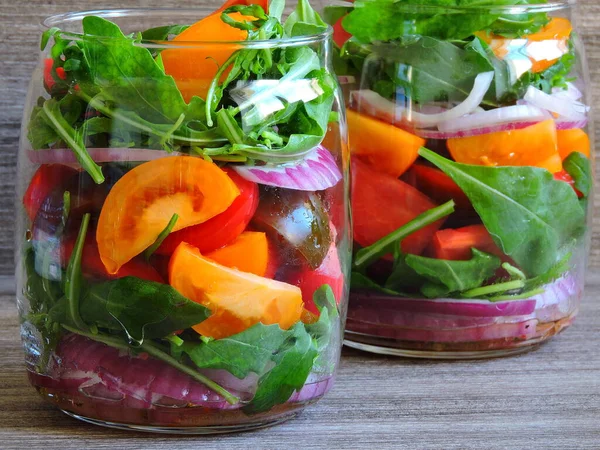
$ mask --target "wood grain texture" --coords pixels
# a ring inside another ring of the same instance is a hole
[[[14,184],[16,168],[16,154],[21,122],[22,111],[30,75],[37,61],[40,28],[39,24],[43,18],[53,14],[76,10],[118,7],[154,6],[159,7],[179,7],[183,4],[177,0],[133,0],[125,1],[105,0],[101,2],[94,0],[71,0],[67,1],[37,0],[0,0],[0,33],[3,62],[0,66],[0,274],[11,274],[14,270],[13,258],[14,226]],[[600,29],[597,25],[600,17],[600,3],[596,0],[580,0],[580,11],[577,15],[577,26],[582,32],[586,44],[592,81],[591,85],[594,98],[600,98]],[[600,210],[596,209],[591,263],[595,267],[600,267]],[[221,3],[217,0],[194,0],[185,2],[185,7],[190,7]],[[595,108],[596,123],[600,123],[600,108]],[[600,150],[600,140],[595,147]]]
[[[0,449],[122,449],[253,449],[342,448],[415,449],[598,449],[600,445],[600,309],[600,273],[590,279],[579,319],[574,326],[535,352],[512,358],[472,362],[436,362],[405,360],[367,354],[345,348],[336,386],[325,399],[309,408],[299,417],[280,426],[250,433],[213,437],[174,437],[115,431],[81,423],[64,415],[40,399],[26,381],[12,287],[0,281]]]

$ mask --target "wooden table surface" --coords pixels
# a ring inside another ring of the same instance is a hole
[[[212,437],[174,437],[108,430],[81,423],[64,415],[42,401],[26,382],[20,344],[12,280],[9,276],[14,270],[12,258],[14,175],[22,109],[29,76],[36,62],[40,20],[47,15],[65,11],[105,7],[180,6],[182,2],[174,0],[97,1],[93,0],[0,0],[0,45],[3,62],[0,67],[0,448],[5,449],[86,449],[99,448],[114,449],[255,448],[346,448],[451,449],[481,448],[494,449],[600,449],[600,229],[600,211],[596,211],[590,277],[579,319],[573,327],[535,352],[513,358],[471,362],[435,362],[406,360],[367,354],[345,348],[336,386],[324,400],[305,411],[299,418],[274,428],[236,435]],[[596,0],[580,1],[579,27],[583,32],[588,52],[594,97],[600,99],[600,3]],[[185,1],[186,6],[201,5],[210,1]],[[598,121],[600,111],[597,107],[595,114]]]

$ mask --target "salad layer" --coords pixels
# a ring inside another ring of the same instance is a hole
[[[119,25],[99,16],[84,16],[80,36],[52,28],[43,35],[44,65],[43,80],[34,78],[32,90],[41,93],[28,118],[28,135],[22,149],[21,166],[33,172],[23,197],[23,239],[20,243],[22,332],[32,383],[64,409],[96,420],[157,426],[215,426],[267,422],[323,396],[331,386],[340,351],[342,319],[339,306],[347,294],[345,269],[348,265],[348,210],[341,136],[327,131],[340,129],[335,78],[327,66],[327,26],[304,0],[285,21],[281,20],[284,2],[232,2],[192,25],[167,25],[143,31],[120,30]]]
[[[580,41],[567,16],[567,9],[541,1],[408,1],[367,0],[325,8],[325,18],[335,27],[336,70],[343,81],[349,107],[348,120],[352,158],[352,200],[355,248],[348,328],[354,335],[378,336],[410,343],[410,347],[460,350],[460,343],[469,351],[481,349],[509,347],[539,338],[537,329],[573,316],[577,311],[588,231],[587,220],[592,184],[591,148],[587,128],[590,109],[584,102],[585,78]],[[552,297],[559,313],[550,315],[542,299]],[[484,309],[504,311],[497,319],[490,320]]]

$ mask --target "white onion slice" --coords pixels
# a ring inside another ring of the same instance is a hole
[[[557,114],[566,118],[574,120],[584,120],[590,108],[582,103],[575,101],[550,95],[530,85],[523,99],[532,105],[533,105]]]
[[[438,129],[443,132],[451,132],[455,133],[484,128],[521,122],[524,122],[530,125],[553,117],[546,111],[533,105],[517,105],[494,109],[461,117],[450,121],[443,122],[438,125]]]
[[[441,122],[451,120],[471,113],[479,107],[491,85],[494,77],[494,72],[479,73],[475,79],[473,88],[467,98],[461,103],[452,109],[442,112],[434,114],[425,114],[408,110],[406,112],[406,119],[419,127],[429,127],[438,125]]]
[[[321,145],[313,149],[302,161],[293,164],[254,166],[234,166],[233,169],[241,176],[250,181],[265,185],[303,191],[317,191],[326,189],[335,185],[342,179],[342,175],[331,153]]]
[[[463,116],[477,110],[490,86],[494,76],[493,72],[479,73],[475,79],[473,88],[468,97],[461,103],[451,109],[429,114],[418,112],[395,103],[370,90],[365,90],[355,91],[351,93],[351,102],[357,110],[395,125],[400,122],[408,123],[416,127],[423,128],[436,126],[439,122],[448,121]],[[439,111],[438,106],[434,110]]]
[[[572,82],[567,82],[567,89],[555,88],[552,89],[552,97],[566,99],[574,101],[578,101],[583,98],[583,94]]]

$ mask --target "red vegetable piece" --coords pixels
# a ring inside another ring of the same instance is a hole
[[[583,193],[582,193],[577,189],[575,187],[575,181],[572,177],[566,170],[562,170],[562,171],[557,172],[553,175],[556,180],[565,182],[572,186],[573,189],[579,198],[583,198]]]
[[[101,260],[95,238],[91,232],[86,238],[82,255],[82,271],[85,276],[110,279],[116,279],[131,276],[154,282],[164,283],[163,277],[158,273],[156,269],[140,257],[134,258],[120,268],[116,274],[109,274]],[[67,239],[63,244],[63,249],[62,254],[64,267],[68,264],[75,242],[75,236]]]
[[[408,184],[398,179],[374,170],[354,157],[352,163],[352,202],[354,225],[354,240],[362,247],[369,246],[407,223],[426,211],[437,206],[431,199]],[[433,235],[442,225],[442,219],[412,234],[402,241],[401,248],[404,253],[420,255],[429,243]]]
[[[488,253],[496,255],[506,261],[507,257],[496,244],[484,225],[472,225],[456,229],[446,229],[437,231],[433,237],[432,246],[432,251],[433,257],[444,260],[470,260],[472,257],[472,248]]]
[[[23,200],[23,204],[31,220],[33,221],[41,205],[45,200],[57,186],[64,186],[77,172],[75,169],[61,164],[49,164],[40,166],[33,176],[24,196]]]
[[[440,170],[432,167],[420,164],[414,164],[409,171],[407,178],[411,180],[410,184],[423,193],[437,202],[444,203],[450,200],[454,200],[458,208],[465,209],[471,209],[472,207],[468,198],[456,183],[447,175]]]
[[[253,216],[258,206],[258,187],[256,183],[246,180],[229,168],[225,168],[224,170],[238,187],[240,194],[224,212],[203,223],[185,228],[169,235],[158,249],[156,254],[171,255],[181,242],[186,242],[197,248],[202,253],[206,253],[222,247],[234,241],[246,228]]]
[[[47,58],[44,62],[44,73],[43,77],[45,86],[48,91],[51,91],[56,82],[52,74],[53,66],[54,62],[52,58]],[[66,75],[65,70],[61,67],[56,68],[56,73],[57,77],[63,80],[66,80]]]
[[[343,294],[344,282],[344,277],[342,272],[337,250],[335,243],[332,243],[328,252],[320,267],[314,270],[307,267],[300,271],[292,274],[288,282],[301,288],[304,304],[304,308],[314,314],[320,314],[314,302],[313,297],[315,291],[325,284],[329,285],[333,291],[336,303],[340,302]]]
[[[345,30],[342,25],[342,22],[346,15],[343,15],[333,26],[333,35],[332,37],[335,44],[340,48],[353,36]]]

